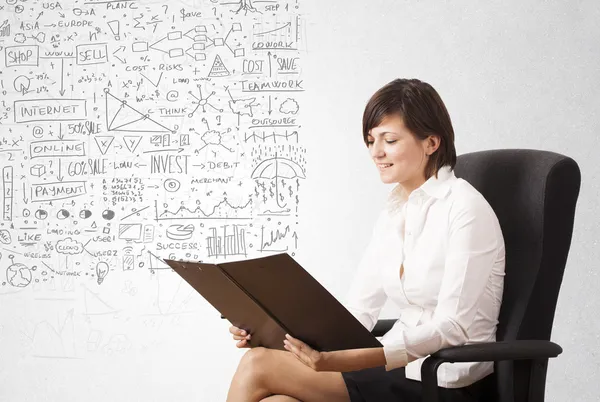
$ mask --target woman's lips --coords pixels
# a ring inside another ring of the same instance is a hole
[[[383,171],[387,169],[392,166],[394,165],[392,164],[377,164],[378,169],[381,171]]]

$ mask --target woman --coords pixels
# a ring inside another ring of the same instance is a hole
[[[470,343],[495,341],[497,321],[502,298],[505,258],[504,241],[496,215],[482,195],[467,182],[456,177],[453,172],[456,161],[453,129],[446,107],[433,87],[419,80],[396,79],[377,91],[368,102],[363,115],[363,139],[384,183],[397,183],[376,223],[371,240],[361,261],[345,306],[367,329],[372,330],[388,297],[400,307],[401,315],[391,330],[380,339],[383,347],[327,352],[314,351],[299,339],[287,337],[284,351],[253,348],[244,355],[231,383],[227,401],[399,401],[421,401],[420,365],[427,356],[443,348]],[[493,362],[442,364],[437,375],[443,401],[478,401],[483,379],[493,372]],[[232,326],[230,330],[239,347],[245,347],[250,335]]]

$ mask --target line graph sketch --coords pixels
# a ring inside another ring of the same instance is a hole
[[[172,220],[183,219],[187,220],[206,219],[248,220],[252,219],[251,212],[251,207],[252,201],[250,198],[247,202],[237,205],[230,203],[226,196],[222,200],[212,207],[203,207],[201,202],[198,201],[195,206],[189,206],[183,203],[177,207],[174,208],[165,203],[160,205],[155,200],[155,221],[166,220]]]

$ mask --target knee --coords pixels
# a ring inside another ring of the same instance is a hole
[[[238,367],[238,371],[246,380],[256,384],[264,382],[268,371],[269,357],[269,353],[268,349],[261,347],[256,347],[247,351],[243,356]]]

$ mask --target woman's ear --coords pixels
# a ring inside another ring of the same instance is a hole
[[[439,147],[441,141],[440,136],[436,135],[429,135],[426,140],[426,146],[425,151],[428,156],[429,156],[435,152]]]

